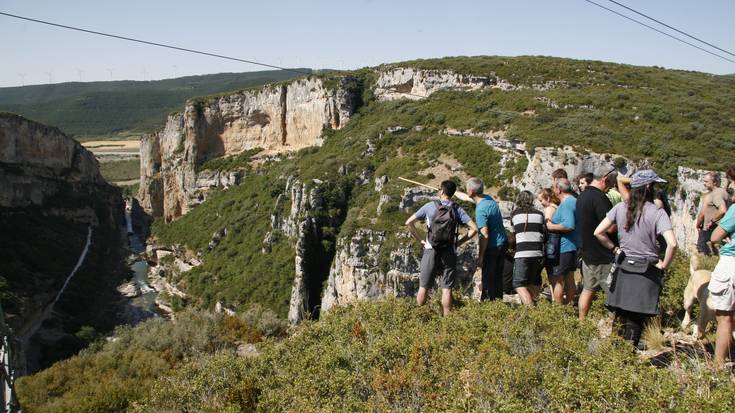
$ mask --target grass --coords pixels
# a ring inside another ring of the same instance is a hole
[[[136,158],[137,159],[119,160],[100,163],[100,172],[105,179],[109,182],[129,181],[140,177],[140,160]]]
[[[207,161],[196,168],[199,170],[213,170],[228,171],[240,168],[250,169],[249,163],[256,154],[262,152],[263,148],[253,148],[255,149],[246,150],[239,154],[226,157],[215,158]]]

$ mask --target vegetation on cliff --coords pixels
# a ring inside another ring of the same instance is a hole
[[[735,78],[597,62],[535,57],[508,58],[480,57],[414,61],[377,68],[406,67],[453,70],[478,76],[494,74],[523,89],[437,92],[425,100],[376,101],[371,90],[376,76],[370,69],[350,73],[361,78],[363,105],[342,130],[324,132],[324,144],[252,169],[238,186],[212,193],[207,201],[173,223],[156,222],[153,231],[160,243],[183,245],[200,256],[203,265],[170,277],[190,295],[189,307],[212,308],[217,301],[241,310],[256,302],[283,317],[287,311],[295,267],[294,240],[277,230],[265,248],[272,215],[288,216],[291,202],[275,203],[293,178],[322,193],[324,205],[301,212],[320,221],[321,256],[327,260],[334,251],[334,239],[352,235],[359,227],[386,231],[381,259],[402,241],[397,235],[407,214],[398,207],[405,187],[394,178],[402,176],[423,181],[476,175],[496,190],[526,169],[526,157],[508,157],[487,145],[482,137],[447,136],[448,129],[497,134],[524,142],[529,147],[572,145],[579,150],[613,153],[636,160],[648,157],[665,177],[672,178],[678,165],[718,168],[730,161],[735,144]],[[78,357],[22,381],[18,393],[40,411],[82,396],[98,377],[110,377],[109,387],[99,387],[86,410],[102,410],[109,399],[125,401],[119,406],[146,411],[353,410],[592,410],[673,410],[732,411],[733,376],[710,370],[707,360],[689,356],[661,369],[641,361],[618,339],[600,337],[595,324],[601,313],[580,324],[570,310],[542,304],[529,310],[496,303],[466,303],[448,318],[440,318],[433,307],[416,308],[407,300],[391,300],[336,309],[318,322],[307,321],[288,338],[260,343],[261,356],[245,359],[213,347],[181,356],[145,376],[152,392],[122,393],[125,363],[96,368],[97,357],[111,357],[107,346],[80,355],[91,367],[78,382],[53,388]],[[667,276],[662,302],[664,328],[675,327],[688,274],[688,264],[681,258]],[[210,167],[235,168],[248,163],[249,156],[211,161]],[[375,178],[389,177],[381,192],[374,190]],[[211,246],[214,233],[227,233]]]
[[[305,322],[285,338],[279,338],[284,330],[268,314],[248,312],[234,319],[186,310],[173,322],[152,320],[134,329],[123,329],[114,341],[96,346],[37,375],[19,380],[19,399],[29,411],[50,412],[71,408],[80,412],[119,410],[160,412],[165,411],[484,411],[492,410],[511,411],[731,411],[734,407],[735,375],[712,369],[710,362],[695,351],[657,367],[639,358],[628,344],[614,336],[602,337],[597,325],[604,312],[597,306],[588,320],[579,323],[572,308],[542,303],[530,308],[499,303],[460,302],[455,312],[441,318],[438,302],[417,308],[411,299],[397,299],[336,308],[317,322]],[[258,356],[242,357],[232,351],[237,342],[256,342]],[[686,272],[677,272],[672,277],[686,277]]]
[[[526,143],[527,147],[572,145],[582,152],[589,150],[619,154],[638,161],[647,156],[662,175],[674,179],[678,165],[715,168],[725,165],[735,144],[735,95],[732,78],[705,74],[586,61],[535,57],[506,58],[496,57],[475,57],[417,61],[379,67],[377,71],[406,66],[427,69],[447,69],[481,76],[494,74],[526,89],[507,90],[493,89],[472,92],[442,91],[422,100],[377,101],[372,94],[376,74],[368,69],[347,73],[361,79],[363,104],[344,129],[325,131],[322,147],[307,148],[280,162],[270,162],[245,179],[241,185],[210,197],[208,201],[174,223],[156,225],[154,233],[165,243],[184,244],[203,254],[204,265],[186,275],[186,287],[195,295],[195,302],[211,306],[219,298],[232,305],[257,301],[284,315],[290,290],[294,255],[293,241],[280,236],[269,253],[261,252],[276,198],[291,175],[313,188],[313,178],[334,186],[338,180],[349,196],[344,224],[326,231],[339,237],[352,235],[358,227],[388,231],[383,256],[397,243],[395,236],[407,214],[397,208],[405,186],[394,179],[399,175],[425,181],[440,174],[459,181],[464,176],[477,175],[491,187],[501,188],[500,197],[513,193],[507,183],[522,173],[528,163],[524,156],[506,158],[477,136],[446,136],[446,129],[491,133]],[[207,167],[233,168],[248,161],[235,157],[211,160]],[[213,233],[224,228],[236,235],[225,237],[218,248],[208,251],[207,244]],[[386,175],[390,180],[380,193],[373,190],[373,179]],[[388,197],[377,214],[381,194]],[[540,91],[530,86],[544,84]]]

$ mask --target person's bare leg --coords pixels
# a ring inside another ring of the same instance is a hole
[[[563,297],[564,293],[563,278],[562,276],[554,276],[550,277],[550,281],[552,296],[552,302],[559,304],[564,304]]]
[[[532,296],[532,300],[537,300],[541,292],[541,286],[539,285],[534,285],[527,287]]]
[[[586,289],[583,289],[580,295],[579,300],[578,308],[579,312],[579,320],[584,320],[590,309],[592,302],[594,298],[594,291]]]
[[[733,327],[733,312],[729,312],[718,310],[716,312],[717,329],[716,334],[715,359],[718,365],[722,366],[729,355],[731,343]]]
[[[566,297],[565,298],[564,304],[570,304],[574,301],[576,293],[576,284],[574,278],[574,273],[565,273],[563,280],[564,288]]]
[[[525,305],[529,305],[533,304],[533,297],[531,293],[528,288],[524,287],[519,287],[514,290],[518,293],[522,303]]]
[[[425,304],[427,295],[427,289],[424,287],[420,287],[416,298],[417,304],[420,306]]]
[[[444,316],[448,315],[451,309],[452,302],[451,289],[444,288],[443,287],[442,292],[441,302],[443,310],[443,314]]]

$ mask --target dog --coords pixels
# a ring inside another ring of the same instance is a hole
[[[699,261],[698,254],[692,252],[690,260],[690,275],[683,296],[683,306],[685,311],[685,315],[681,325],[682,329],[686,330],[691,320],[691,310],[696,300],[700,304],[699,318],[696,324],[692,328],[693,336],[698,339],[702,337],[708,324],[715,319],[715,310],[712,308],[708,288],[711,277],[711,271],[703,269],[697,269],[699,265]]]

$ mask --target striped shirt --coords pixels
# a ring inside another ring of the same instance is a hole
[[[515,258],[544,257],[544,217],[543,213],[535,209],[525,210],[516,209],[511,214],[511,222],[515,236],[516,244],[516,251],[514,257]]]

